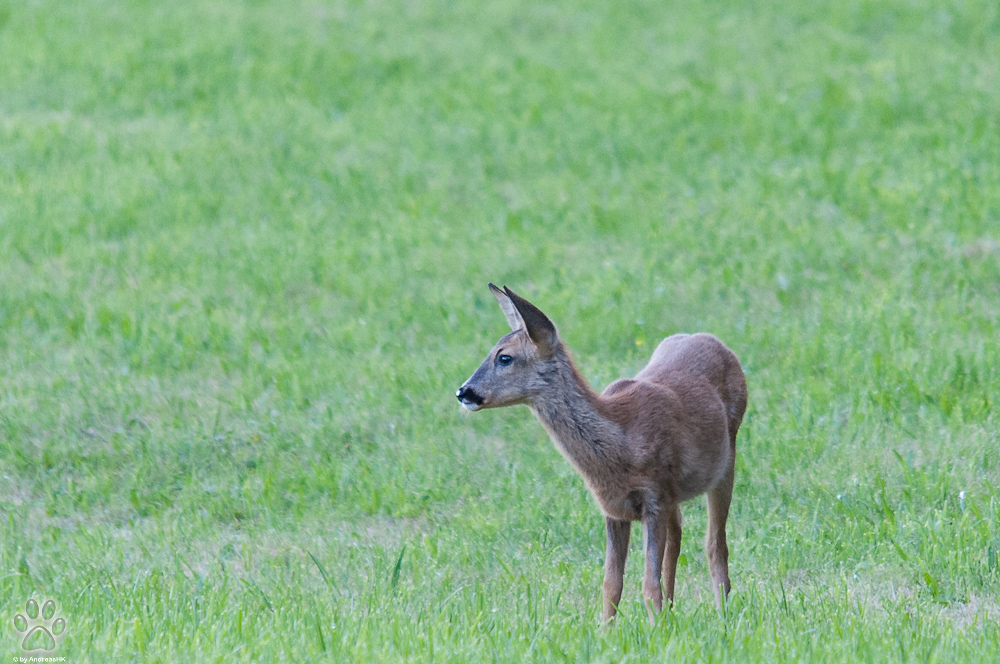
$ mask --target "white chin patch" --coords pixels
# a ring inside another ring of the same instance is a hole
[[[472,402],[462,401],[462,406],[466,409],[470,411],[477,411],[483,407]]]

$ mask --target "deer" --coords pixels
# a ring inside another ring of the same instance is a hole
[[[748,393],[745,376],[735,353],[709,333],[675,334],[660,341],[647,365],[632,378],[618,379],[598,395],[581,375],[554,324],[541,310],[506,287],[488,284],[512,330],[500,339],[474,373],[455,392],[461,406],[470,411],[528,404],[560,452],[580,474],[606,519],[606,552],[603,586],[603,625],[610,626],[618,613],[632,522],[641,520],[644,536],[645,564],[641,591],[650,622],[654,626],[665,599],[672,608],[676,571],[682,536],[681,503],[707,493],[708,523],[705,545],[716,605],[720,611],[731,589],[726,528],[733,490],[737,433],[746,410]]]

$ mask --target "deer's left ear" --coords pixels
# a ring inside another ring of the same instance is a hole
[[[488,283],[489,287],[506,317],[512,331],[517,331],[525,328],[525,322],[507,294],[492,283]]]
[[[504,291],[524,322],[524,328],[543,356],[550,356],[558,338],[556,327],[544,313],[532,304],[504,286]]]

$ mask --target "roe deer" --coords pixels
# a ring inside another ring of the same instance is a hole
[[[707,492],[709,517],[706,546],[716,604],[720,607],[730,589],[726,524],[733,488],[736,435],[747,405],[747,384],[737,356],[712,334],[676,334],[661,341],[648,364],[632,379],[616,380],[598,396],[578,372],[553,323],[539,309],[507,288],[501,290],[491,283],[490,287],[513,331],[502,337],[478,369],[457,391],[457,399],[471,411],[526,403],[547,430],[560,452],[579,471],[606,517],[607,543],[603,592],[603,617],[606,624],[614,618],[623,588],[623,577],[632,521],[641,520],[645,536],[645,571],[642,590],[652,624],[663,605],[662,571],[668,604],[672,605],[676,570],[682,534],[679,503]]]

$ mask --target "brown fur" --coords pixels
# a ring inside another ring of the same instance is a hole
[[[725,528],[733,487],[736,436],[747,404],[747,386],[737,356],[710,334],[678,334],[662,340],[649,362],[634,378],[615,381],[598,396],[578,372],[554,325],[541,311],[509,290],[489,285],[513,330],[498,342],[484,362],[457,393],[460,400],[470,410],[519,404],[529,404],[565,458],[580,472],[606,517],[607,541],[604,588],[604,621],[613,619],[621,596],[631,521],[643,521],[646,554],[643,593],[652,623],[663,605],[662,572],[667,601],[671,604],[681,537],[680,503],[707,492],[709,517],[706,546],[717,606],[730,589]],[[508,365],[501,364],[501,355],[511,358]]]

